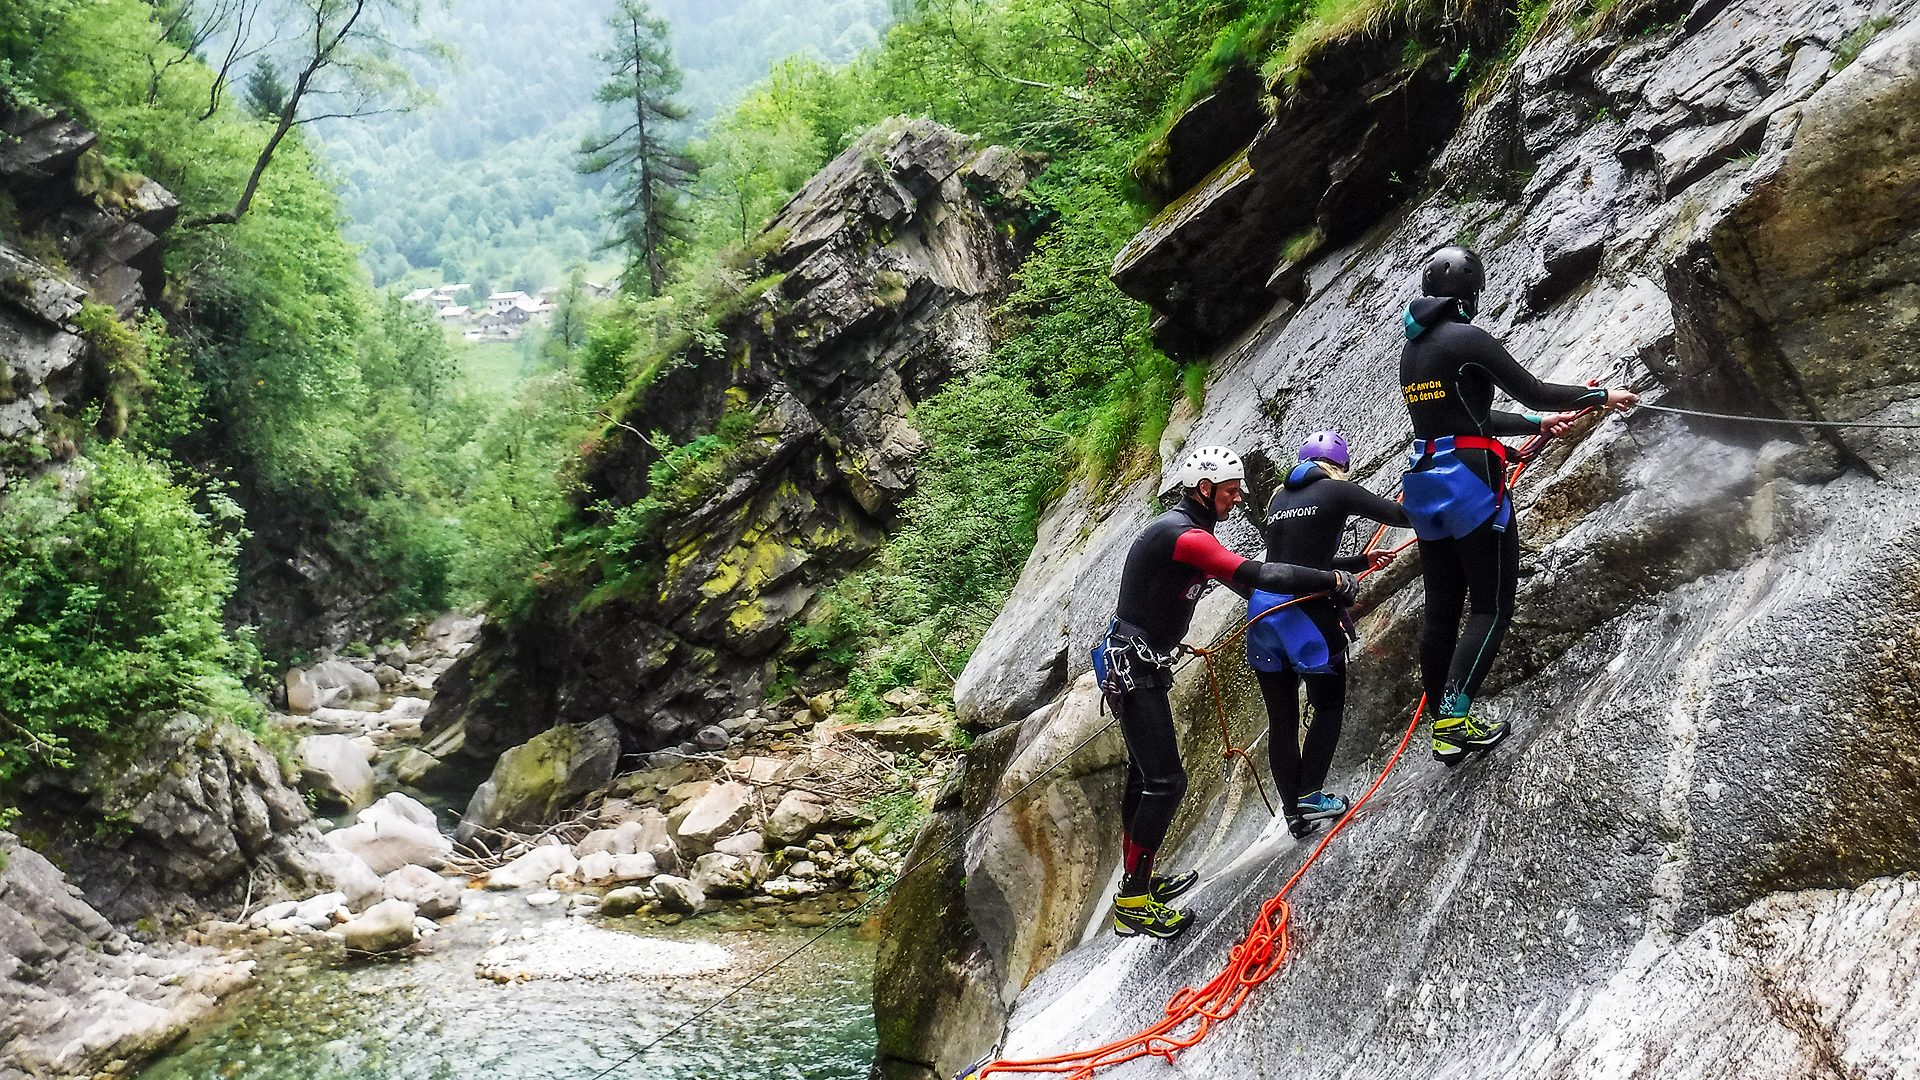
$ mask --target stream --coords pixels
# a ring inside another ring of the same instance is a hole
[[[859,1080],[867,1075],[875,1038],[870,999],[874,947],[845,930],[833,932],[690,1027],[636,1058],[635,1052],[818,932],[797,929],[722,933],[710,917],[670,928],[635,920],[568,917],[563,903],[534,907],[526,892],[468,892],[465,906],[407,960],[354,961],[297,946],[262,959],[256,988],[212,1026],[146,1067],[139,1080],[488,1080],[699,1077],[795,1080]],[[475,975],[482,965],[505,981]]]

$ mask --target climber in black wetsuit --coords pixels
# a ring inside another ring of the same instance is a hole
[[[1241,501],[1242,463],[1231,449],[1211,445],[1191,452],[1181,463],[1177,479],[1183,493],[1177,506],[1152,520],[1132,545],[1122,570],[1116,616],[1095,651],[1095,677],[1120,720],[1129,755],[1129,773],[1122,804],[1124,876],[1115,904],[1115,932],[1172,938],[1190,924],[1191,916],[1165,903],[1195,884],[1192,872],[1172,878],[1153,875],[1154,859],[1187,787],[1168,697],[1173,680],[1174,655],[1210,578],[1224,581],[1237,591],[1304,592],[1330,590],[1350,603],[1356,588],[1354,574],[1247,560],[1224,547],[1213,535],[1214,525]]]
[[[1248,601],[1247,651],[1269,713],[1269,763],[1290,831],[1297,839],[1313,832],[1321,821],[1339,818],[1349,809],[1348,799],[1322,790],[1340,732],[1346,689],[1345,657],[1351,619],[1331,598],[1314,598],[1274,610],[1294,597],[1256,590]],[[1349,516],[1359,516],[1398,527],[1409,525],[1401,506],[1345,479],[1350,454],[1346,441],[1336,432],[1322,431],[1309,436],[1297,452],[1299,461],[1269,503],[1267,560],[1325,570],[1356,572],[1388,564],[1394,557],[1386,551],[1336,558]],[[1302,748],[1299,732],[1299,689],[1303,682],[1314,714]]]
[[[1400,363],[1401,388],[1411,416],[1415,438],[1408,470],[1403,477],[1403,501],[1419,540],[1425,586],[1425,615],[1421,643],[1422,684],[1435,714],[1431,735],[1434,758],[1453,765],[1471,751],[1489,749],[1507,735],[1506,722],[1490,722],[1470,716],[1473,698],[1496,656],[1515,603],[1519,541],[1505,487],[1507,449],[1494,435],[1564,434],[1580,411],[1597,407],[1629,409],[1639,400],[1631,391],[1543,383],[1512,358],[1492,335],[1470,324],[1486,279],[1479,257],[1465,248],[1445,246],[1432,253],[1422,275],[1424,298],[1409,303],[1402,318],[1406,340]],[[1528,407],[1565,410],[1545,417],[1492,410],[1495,386]],[[1468,615],[1464,631],[1459,624],[1464,607]]]

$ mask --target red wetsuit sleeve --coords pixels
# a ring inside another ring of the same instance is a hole
[[[1223,580],[1231,579],[1234,572],[1247,560],[1225,548],[1214,535],[1205,530],[1196,528],[1187,530],[1176,538],[1173,556],[1176,561],[1197,568],[1211,577]]]

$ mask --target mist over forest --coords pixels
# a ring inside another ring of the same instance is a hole
[[[460,0],[423,12],[422,35],[452,46],[459,56],[453,65],[415,64],[417,80],[437,94],[439,105],[418,111],[316,125],[325,155],[338,173],[350,240],[363,246],[363,258],[377,286],[470,282],[488,289],[532,291],[561,282],[573,266],[590,263],[606,274],[617,273],[618,255],[601,251],[604,176],[577,173],[579,142],[606,121],[592,94],[606,72],[593,55],[605,47],[611,0],[558,0],[537,6],[498,0]],[[888,0],[659,0],[653,9],[672,24],[674,57],[683,72],[688,137],[767,74],[772,63],[794,54],[839,64],[875,45],[893,17]]]

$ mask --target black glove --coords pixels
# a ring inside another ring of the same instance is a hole
[[[1331,591],[1331,597],[1336,604],[1342,607],[1351,607],[1357,598],[1359,583],[1357,576],[1349,572],[1341,570],[1335,570],[1331,572],[1336,576],[1337,582]]]

